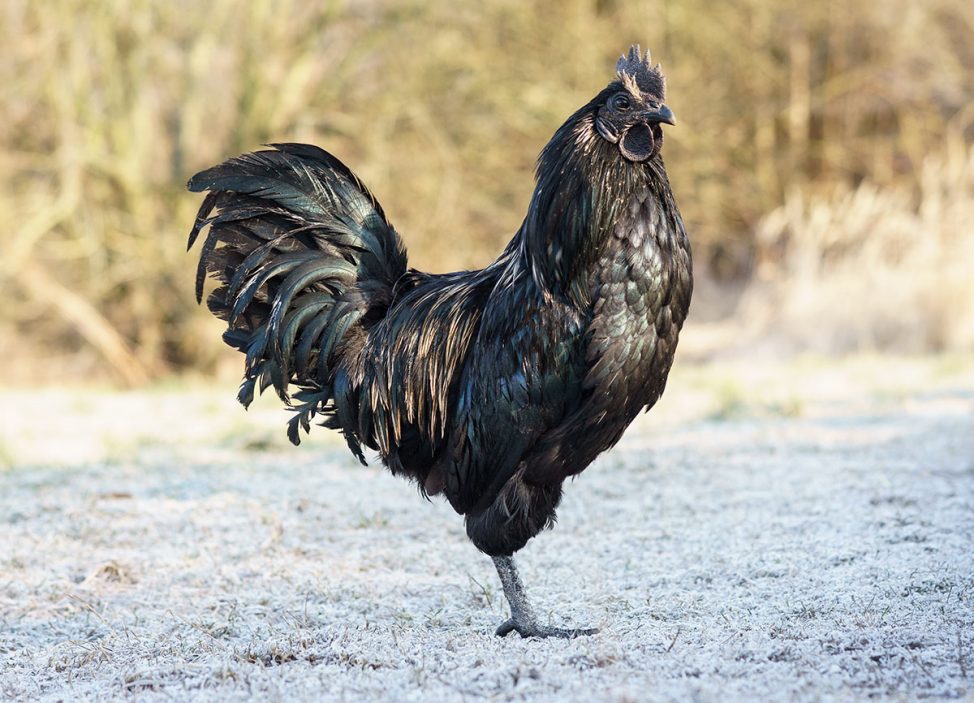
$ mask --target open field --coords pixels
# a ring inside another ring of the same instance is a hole
[[[233,386],[117,394],[88,391],[2,392],[0,404],[0,699],[77,700],[128,696],[140,700],[615,700],[812,700],[968,698],[974,693],[974,368],[972,359],[868,360],[678,367],[661,405],[567,489],[557,528],[532,541],[519,558],[538,611],[553,622],[599,626],[601,634],[568,642],[500,639],[490,634],[507,612],[491,563],[470,546],[449,506],[422,501],[411,487],[375,468],[358,467],[335,437],[322,430],[296,450],[283,442],[283,414],[269,397],[247,414],[232,404]]]

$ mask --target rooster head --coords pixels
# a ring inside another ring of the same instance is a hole
[[[674,113],[664,104],[665,90],[665,80],[658,63],[655,67],[651,64],[649,51],[642,55],[639,45],[633,45],[626,56],[621,56],[616,65],[617,77],[600,95],[596,105],[597,110],[594,120],[595,127],[601,137],[611,143],[617,145],[622,156],[631,162],[643,162],[657,155],[662,147],[663,135],[661,124],[675,125]]]

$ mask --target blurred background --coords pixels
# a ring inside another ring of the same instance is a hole
[[[221,324],[195,303],[191,290],[197,255],[185,253],[185,240],[201,198],[183,188],[193,172],[270,141],[309,141],[330,150],[352,166],[374,191],[407,243],[411,265],[431,272],[483,266],[494,258],[520,224],[532,191],[534,158],[560,123],[611,79],[615,60],[633,41],[649,47],[662,63],[678,125],[668,131],[664,157],[694,245],[698,286],[681,350],[683,360],[875,353],[967,355],[974,346],[974,5],[958,0],[794,3],[765,0],[651,0],[359,2],[134,0],[5,0],[0,9],[0,224],[5,240],[0,265],[0,382],[8,386],[103,382],[115,387],[139,387],[179,375],[239,375],[241,360],[220,342]]]

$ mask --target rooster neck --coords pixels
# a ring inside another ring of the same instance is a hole
[[[587,307],[592,303],[591,273],[599,264],[603,250],[620,224],[637,216],[639,211],[632,208],[632,203],[651,197],[666,211],[672,209],[674,217],[666,213],[668,222],[679,223],[679,218],[661,158],[657,156],[644,163],[632,163],[622,157],[617,147],[603,140],[595,130],[591,110],[584,108],[569,119],[555,134],[539,158],[536,177],[537,183],[527,215],[516,240],[534,283],[543,294],[565,298],[580,307]]]

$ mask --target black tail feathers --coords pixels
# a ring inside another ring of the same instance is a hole
[[[196,278],[197,299],[201,300],[205,275],[212,275],[222,284],[208,297],[208,309],[229,324],[223,340],[246,354],[245,374],[238,398],[245,407],[253,400],[254,391],[273,386],[281,398],[297,411],[289,424],[288,437],[297,445],[300,427],[307,430],[316,412],[335,416],[333,385],[340,359],[370,325],[383,316],[392,302],[395,284],[406,271],[406,255],[399,236],[386,219],[380,205],[358,178],[338,159],[317,147],[301,144],[274,144],[272,150],[248,153],[196,174],[187,185],[192,192],[208,191],[189,237],[189,248],[208,225]]]

